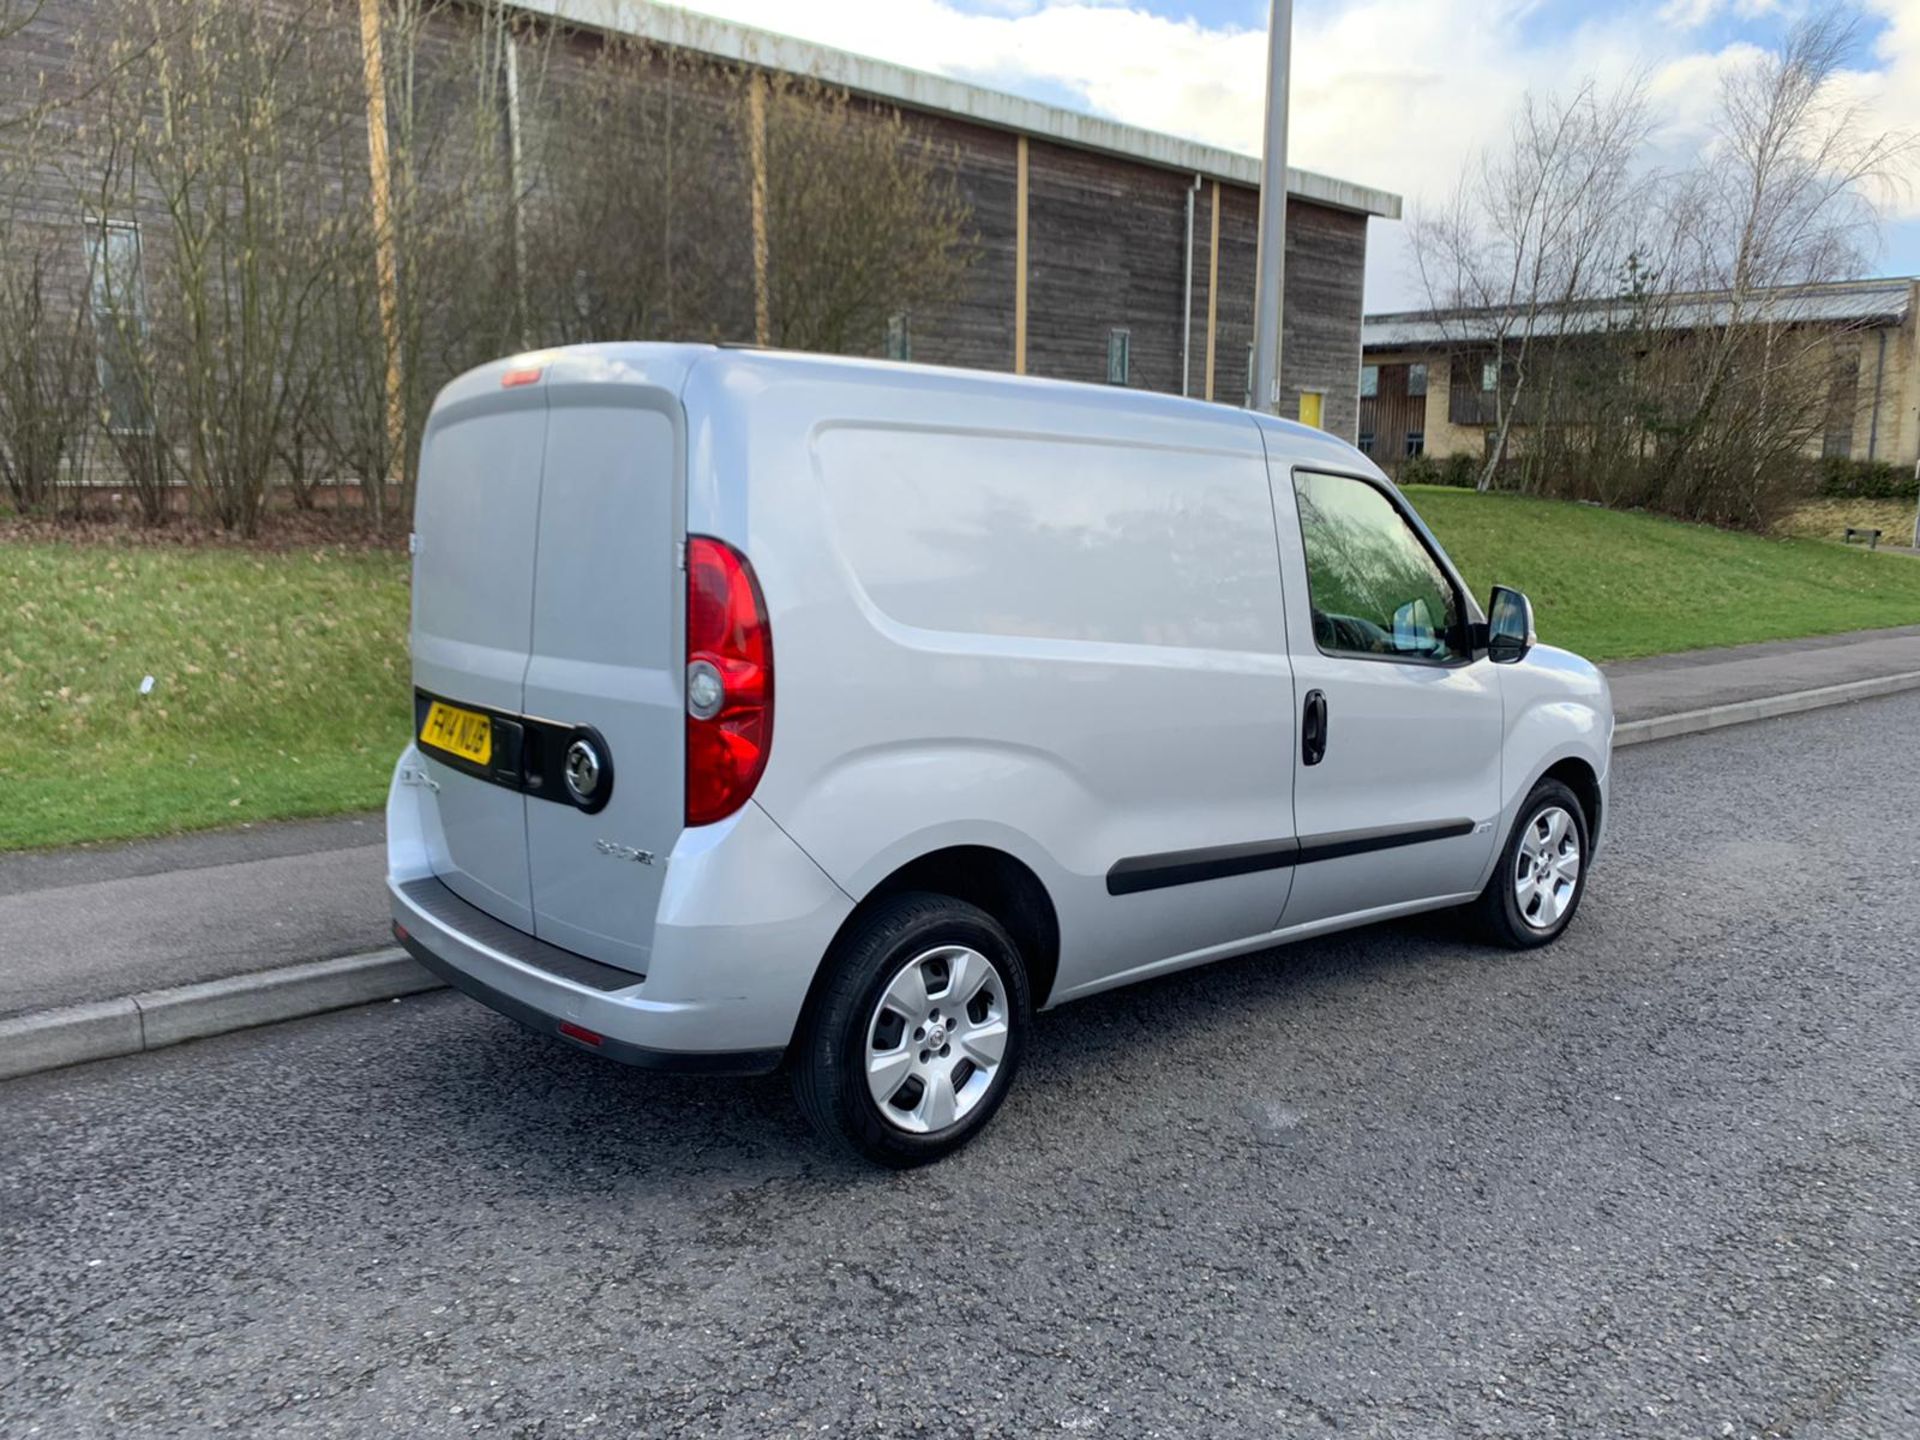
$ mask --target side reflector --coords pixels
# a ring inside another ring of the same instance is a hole
[[[599,1047],[603,1042],[604,1037],[572,1022],[562,1022],[559,1026],[559,1033],[563,1036],[594,1047]]]
[[[509,370],[503,373],[501,379],[501,388],[511,388],[536,383],[540,380],[543,372],[541,367],[536,366]]]
[[[403,943],[410,938],[409,932],[400,922],[394,921],[391,926],[394,937]]]

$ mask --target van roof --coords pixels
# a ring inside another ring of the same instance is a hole
[[[865,376],[922,390],[961,392],[983,400],[997,394],[1031,403],[1054,395],[1083,407],[1107,409],[1133,417],[1200,422],[1216,426],[1239,415],[1254,423],[1272,450],[1276,441],[1294,463],[1320,464],[1375,473],[1377,468],[1347,442],[1324,431],[1284,419],[1204,400],[1118,386],[875,358],[782,350],[751,345],[648,341],[583,344],[522,353],[481,366],[449,384],[441,400],[497,388],[507,375],[560,365],[600,381],[659,384],[685,378],[697,368],[712,380],[712,370],[843,379],[852,384]]]

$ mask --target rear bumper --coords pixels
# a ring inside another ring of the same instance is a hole
[[[397,937],[424,965],[456,988],[540,1032],[631,1065],[706,1073],[756,1073],[775,1068],[789,1045],[819,963],[853,903],[752,801],[728,820],[682,832],[672,852],[659,860],[668,870],[648,936],[620,937],[646,943],[643,975],[553,945],[473,905],[437,877],[432,856],[445,851],[435,788],[421,782],[411,746],[398,763],[387,809],[388,887]],[[622,883],[621,861],[607,860],[602,884]]]
[[[780,1066],[783,1048],[728,1051],[679,1051],[654,1048],[621,1036],[644,1022],[644,1003],[630,996],[644,977],[626,975],[631,986],[609,992],[624,973],[521,935],[467,904],[436,880],[429,878],[391,885],[394,938],[425,967],[450,986],[534,1030],[619,1062],[649,1069],[712,1074],[763,1074]],[[596,1038],[589,1040],[560,1028],[566,1023]]]

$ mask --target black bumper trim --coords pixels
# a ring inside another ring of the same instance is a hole
[[[572,1047],[639,1068],[665,1072],[712,1075],[762,1075],[778,1069],[785,1055],[782,1049],[717,1052],[688,1052],[657,1050],[605,1036],[597,1046],[560,1033],[560,1021],[477,979],[437,955],[397,921],[394,925],[395,937],[415,960],[455,989],[544,1036],[563,1040]]]
[[[416,909],[440,925],[526,965],[603,993],[632,988],[645,982],[646,974],[615,967],[541,940],[494,917],[463,899],[437,877],[427,877],[400,884],[400,894]]]

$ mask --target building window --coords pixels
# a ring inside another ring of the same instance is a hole
[[[1407,394],[1411,397],[1424,397],[1428,391],[1428,366],[1422,362],[1408,365],[1407,376]]]
[[[908,314],[904,312],[894,312],[887,317],[885,340],[885,357],[891,360],[906,361],[911,360],[911,340]]]
[[[1130,331],[1125,328],[1113,328],[1108,331],[1107,354],[1107,384],[1127,386],[1130,376]]]
[[[1498,387],[1500,368],[1497,360],[1488,360],[1483,362],[1481,369],[1481,389],[1483,393],[1494,393]]]
[[[1372,455],[1376,441],[1375,431],[1367,430],[1361,430],[1358,436],[1358,447],[1363,454]]]
[[[1408,458],[1424,454],[1424,432],[1419,430],[1410,430],[1405,437],[1404,455]]]
[[[138,351],[146,336],[147,323],[139,227],[132,222],[98,221],[89,227],[88,248],[91,311],[96,340],[98,378],[108,429],[119,433],[146,434],[152,427],[139,378]]]
[[[1379,366],[1368,364],[1361,367],[1359,394],[1361,398],[1377,398],[1379,383]]]
[[[1859,407],[1858,398],[1860,356],[1857,350],[1843,349],[1834,355],[1831,362],[1827,416],[1822,448],[1823,458],[1850,458],[1853,452],[1853,436]]]

